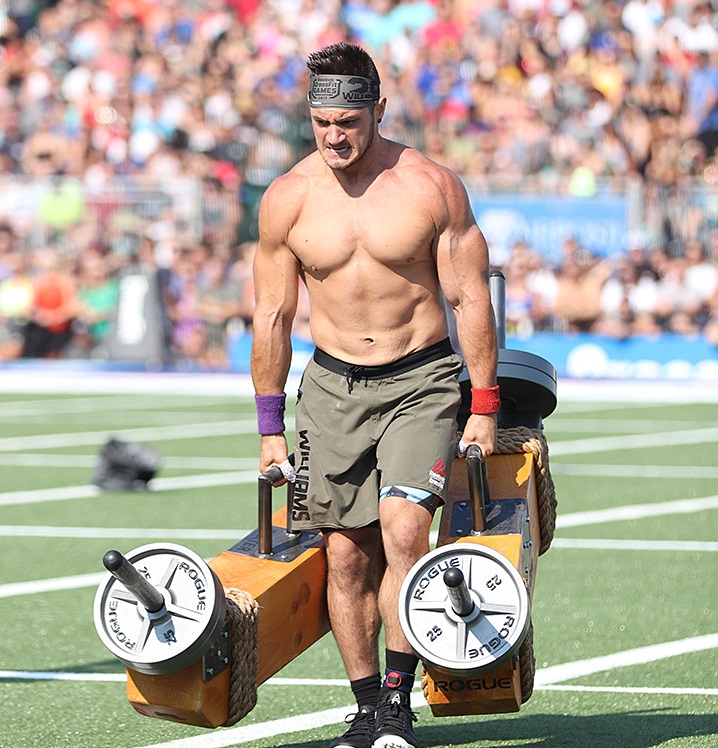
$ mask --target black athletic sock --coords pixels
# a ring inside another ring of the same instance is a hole
[[[407,693],[411,693],[415,678],[415,673],[419,660],[417,656],[392,650],[386,649],[386,667],[384,679],[382,685],[383,689],[399,690]]]
[[[373,708],[377,705],[379,691],[381,684],[381,677],[379,672],[370,676],[352,681],[350,683],[351,688],[359,707],[365,706]]]

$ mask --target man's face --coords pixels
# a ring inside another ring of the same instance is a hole
[[[311,109],[311,119],[317,146],[326,164],[333,170],[345,170],[360,160],[372,144],[375,132],[375,121],[374,108],[368,106],[350,110],[334,108],[320,109]]]

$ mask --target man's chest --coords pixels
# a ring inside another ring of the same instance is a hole
[[[386,266],[400,266],[431,259],[436,233],[436,226],[430,213],[422,205],[422,201],[413,196],[391,192],[351,199],[346,196],[322,195],[307,200],[299,217],[289,235],[290,247],[306,270],[321,273],[328,273],[337,268],[351,266],[358,270],[376,263]]]

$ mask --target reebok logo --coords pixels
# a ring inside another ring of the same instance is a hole
[[[440,459],[429,472],[429,483],[440,490],[444,488],[446,469],[443,459]]]

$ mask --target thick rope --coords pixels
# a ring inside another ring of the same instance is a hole
[[[519,650],[519,664],[520,670],[521,692],[522,696],[521,703],[526,703],[533,693],[535,674],[535,658],[533,644],[533,625],[530,621],[528,630]]]
[[[256,705],[257,699],[258,633],[258,603],[249,593],[233,588],[225,589],[227,616],[229,624],[230,648],[230,673],[228,719],[223,726],[231,726],[243,718]]]
[[[497,433],[497,454],[533,453],[537,469],[536,480],[539,515],[540,541],[539,556],[549,549],[554,536],[556,521],[557,500],[554,483],[549,468],[548,444],[542,430],[525,427],[516,427],[507,429],[499,429]]]
[[[421,682],[421,686],[425,700],[428,702],[430,694],[429,689],[428,674],[422,662]]]

